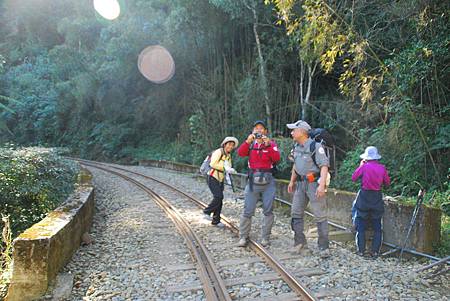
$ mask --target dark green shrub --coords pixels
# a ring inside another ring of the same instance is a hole
[[[10,215],[11,226],[14,236],[21,232],[35,223],[44,218],[47,213],[57,207],[73,190],[76,180],[78,172],[77,165],[57,155],[53,150],[38,148],[0,148],[0,209],[1,215]]]

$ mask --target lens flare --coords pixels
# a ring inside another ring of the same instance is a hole
[[[138,58],[138,68],[142,75],[152,82],[154,83],[161,84],[166,82],[170,80],[173,76],[175,72],[175,64],[173,59],[171,55],[167,49],[159,45],[152,45],[154,46],[149,46],[142,50]]]
[[[99,14],[104,18],[109,20],[113,20],[117,18],[120,14],[120,10],[121,11],[119,2],[116,0],[93,0],[94,8],[97,12]]]

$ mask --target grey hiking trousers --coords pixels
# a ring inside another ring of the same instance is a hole
[[[275,184],[275,180],[271,174],[270,177],[270,182],[266,185],[253,185],[252,189],[250,189],[250,185],[248,182],[245,188],[245,197],[244,210],[241,217],[240,226],[240,239],[244,238],[247,239],[250,233],[251,227],[251,219],[255,213],[257,201],[261,198],[263,203],[262,231],[261,233],[262,239],[269,239],[274,220],[273,209],[273,203],[275,196],[276,188]]]
[[[292,216],[291,226],[294,233],[294,245],[302,244],[306,244],[306,238],[304,234],[304,212],[309,202],[314,217],[314,221],[317,223],[318,235],[318,242],[319,248],[324,249],[328,248],[329,244],[328,236],[327,207],[326,197],[317,198],[315,194],[318,186],[317,182],[298,181],[296,184],[296,189],[293,198],[291,210],[291,218]]]

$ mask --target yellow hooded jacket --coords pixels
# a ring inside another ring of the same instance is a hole
[[[224,180],[225,175],[224,170],[224,163],[226,159],[229,163],[230,167],[232,167],[232,163],[231,156],[230,154],[225,154],[225,152],[223,148],[219,148],[212,153],[211,158],[211,162],[210,164],[211,168],[207,175],[209,175],[215,178],[220,182],[223,182]]]

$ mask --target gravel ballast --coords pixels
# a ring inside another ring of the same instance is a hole
[[[198,281],[196,269],[177,270],[169,268],[193,263],[191,256],[182,238],[171,221],[155,203],[150,201],[142,190],[110,174],[92,168],[96,190],[96,212],[91,232],[92,244],[81,247],[62,272],[74,274],[74,283],[70,300],[206,300],[202,290],[169,293],[166,288]],[[295,273],[309,269],[322,270],[321,275],[299,276],[300,281],[305,284],[312,292],[323,296],[322,300],[449,300],[449,280],[445,274],[429,280],[423,280],[425,274],[418,274],[413,271],[429,262],[410,260],[400,263],[394,258],[365,259],[356,255],[352,244],[331,244],[331,257],[324,259],[320,257],[315,239],[308,240],[312,254],[284,260],[284,265]],[[217,264],[232,259],[256,257],[249,249],[236,247],[237,239],[229,230],[212,226],[202,217],[201,210],[188,202],[185,198],[149,180],[132,176],[172,202],[189,221],[206,244]],[[122,167],[160,179],[207,203],[212,199],[205,180],[196,176],[155,168],[135,166]],[[256,283],[250,283],[229,287],[230,294],[234,300],[248,300],[291,292],[289,288],[281,279]],[[289,212],[285,210],[275,210],[276,218],[272,233],[270,251],[277,256],[287,255],[293,244],[293,234],[290,228]],[[220,272],[224,279],[234,279],[273,272],[262,262],[220,266]],[[222,213],[238,225],[243,206],[242,195],[232,193],[230,188],[226,188]],[[261,208],[258,208],[253,221],[251,237],[260,241],[260,230]],[[314,229],[314,225],[309,218],[305,231]],[[50,293],[42,299],[48,300],[53,297]]]

